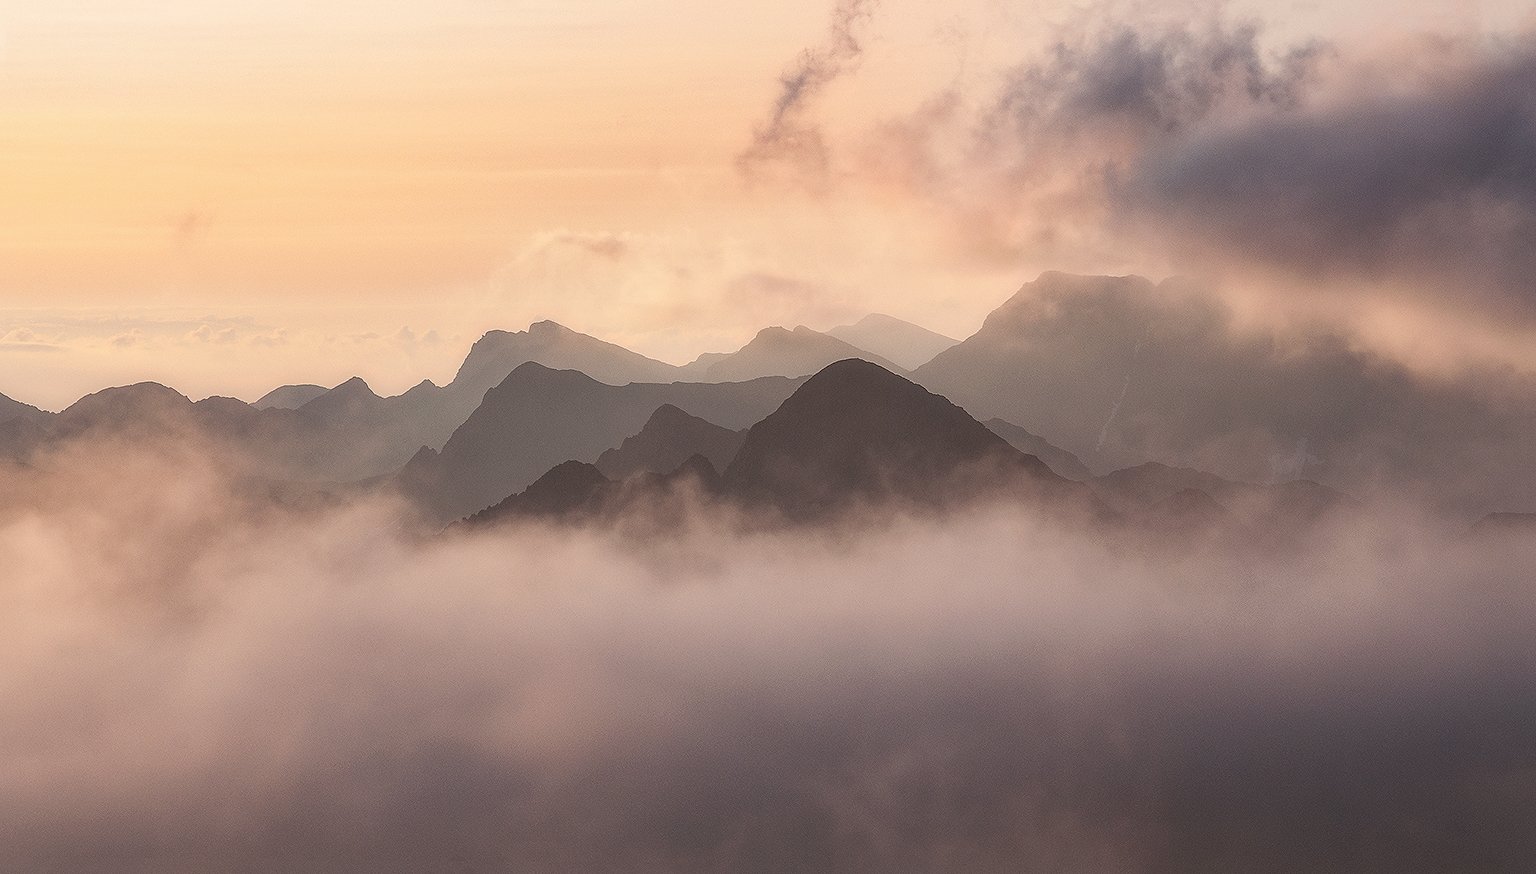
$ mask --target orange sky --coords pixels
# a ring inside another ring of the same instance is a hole
[[[675,361],[742,341],[762,324],[806,321],[820,328],[875,308],[964,335],[1038,265],[964,265],[931,246],[919,221],[886,203],[826,202],[743,189],[731,165],[775,95],[777,75],[827,29],[828,0],[729,5],[698,0],[353,0],[335,1],[52,0],[46,3],[0,2],[0,393],[55,407],[100,384],[156,377],[196,395],[219,391],[251,396],[282,380],[337,381],[357,371],[391,389],[447,375],[477,333],[549,316]],[[852,129],[1017,56],[1062,4],[977,0],[952,6],[890,1],[879,10],[858,75],[828,95],[827,115]],[[1246,3],[1292,31],[1368,29],[1375,3],[1254,2]],[[582,236],[622,237],[635,257],[622,268],[570,258]],[[1440,26],[1477,16],[1462,2],[1403,4],[1396,17]],[[817,291],[766,298],[740,289],[741,276],[787,276]],[[405,337],[433,340],[398,340],[387,357],[356,336]],[[1504,20],[1518,4],[1484,3],[1479,14]],[[227,319],[247,326],[212,344]]]

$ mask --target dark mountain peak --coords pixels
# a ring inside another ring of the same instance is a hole
[[[468,521],[471,525],[481,525],[515,517],[556,517],[569,515],[591,509],[611,482],[594,465],[573,460],[561,463],[542,475],[524,490],[470,517]]]
[[[745,436],[743,432],[732,431],[690,414],[669,403],[658,407],[638,433],[625,439],[619,447],[607,450],[597,459],[597,466],[604,474],[620,480],[638,472],[665,473],[673,470],[693,456],[703,456],[719,469],[728,465],[738,451]]]
[[[792,515],[811,515],[859,496],[928,499],[944,494],[964,470],[999,463],[1043,479],[1059,481],[1039,460],[1021,453],[951,402],[878,365],[858,358],[836,361],[813,376],[770,415],[751,429],[740,451],[723,476],[728,489],[745,497],[770,501]]]

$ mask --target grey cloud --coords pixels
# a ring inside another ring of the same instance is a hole
[[[820,125],[812,116],[815,100],[831,83],[849,73],[864,51],[857,32],[872,16],[878,4],[877,0],[837,0],[824,42],[818,46],[806,49],[780,81],[780,91],[764,124],[756,130],[750,144],[737,158],[736,167],[750,182],[765,178],[783,181],[817,192],[824,191],[830,183],[831,167],[830,151]]]
[[[1139,160],[1120,194],[1120,203],[1146,222],[1172,222],[1182,243],[1233,258],[1279,266],[1308,277],[1342,274],[1407,282],[1444,304],[1473,307],[1497,315],[1536,318],[1536,203],[1536,50],[1527,40],[1516,49],[1485,49],[1473,68],[1400,93],[1363,95],[1341,105],[1269,114],[1231,130],[1203,131],[1153,147]]]
[[[1264,50],[1258,24],[1232,23],[1218,13],[1172,24],[1129,23],[1096,7],[1063,31],[1044,51],[1008,70],[1002,88],[979,97],[955,92],[942,93],[908,116],[885,124],[871,137],[866,170],[876,178],[911,187],[921,197],[939,202],[957,221],[955,236],[961,247],[992,258],[1112,263],[1124,254],[1111,198],[1142,153],[1231,116],[1269,110],[1282,111],[1302,101],[1319,63],[1332,50],[1320,43],[1301,44],[1277,54]]]

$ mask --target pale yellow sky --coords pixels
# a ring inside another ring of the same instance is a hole
[[[932,245],[921,217],[885,203],[830,202],[744,189],[731,164],[774,99],[778,74],[826,32],[830,0],[743,4],[680,0],[378,0],[193,2],[189,0],[2,0],[0,17],[0,392],[53,407],[102,384],[156,377],[197,396],[217,391],[252,396],[281,380],[338,381],[357,371],[394,391],[427,376],[443,380],[477,333],[549,316],[675,361],[742,341],[763,324],[805,321],[820,328],[876,308],[962,335],[1027,277],[1026,266],[962,264]],[[825,116],[852,130],[904,110],[937,90],[1016,61],[1069,3],[984,0],[947,5],[894,0],[879,7],[857,75],[828,92]],[[1506,26],[1521,14],[1521,3],[1401,3],[1385,19],[1379,3],[1250,2],[1280,33],[1371,31],[1389,17],[1394,28]],[[625,238],[631,257],[620,267],[574,256],[585,236]],[[806,294],[756,293],[742,278],[773,274],[805,284]],[[337,337],[397,337],[405,329],[389,355]],[[241,324],[241,340],[209,341],[230,318]]]

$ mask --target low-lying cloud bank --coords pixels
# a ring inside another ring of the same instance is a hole
[[[725,530],[706,512],[664,542],[526,526],[422,542],[403,533],[387,501],[280,509],[188,455],[94,449],[0,475],[0,841],[17,870],[132,871],[850,870],[1315,871],[1519,870],[1536,852],[1536,653],[1531,540],[1448,536],[1408,513],[1376,513],[1319,534],[1308,553],[1258,562],[1212,553],[1154,557],[1117,550],[1012,507],[824,532]]]

